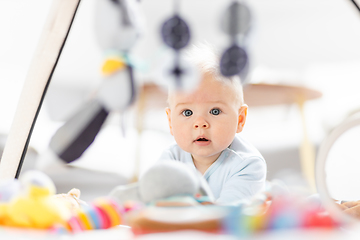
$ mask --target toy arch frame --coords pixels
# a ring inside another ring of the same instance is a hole
[[[61,54],[77,12],[81,0],[53,0],[37,47],[27,74],[8,136],[0,163],[0,182],[10,179],[18,178],[20,174],[22,165],[26,154],[32,133],[49,85]]]

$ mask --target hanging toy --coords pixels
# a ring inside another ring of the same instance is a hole
[[[117,111],[124,112],[135,100],[137,91],[133,71],[133,67],[129,59],[128,53],[130,49],[135,43],[142,31],[142,17],[139,11],[136,0],[98,0],[95,9],[95,32],[99,45],[106,54],[107,58],[102,67],[102,71],[104,79],[94,98],[87,102],[61,127],[56,132],[53,136],[49,145],[52,152],[64,162],[69,163],[79,158],[87,148],[91,145],[111,111]],[[50,163],[43,163],[38,165],[43,168],[48,168]]]
[[[114,50],[117,51],[127,51],[133,47],[143,30],[142,26],[143,22],[141,14],[139,10],[138,1],[134,0],[97,0],[95,8],[95,26],[96,38],[99,45],[104,51]]]
[[[242,83],[244,82],[248,71],[249,63],[248,56],[246,52],[242,46],[244,40],[250,28],[251,14],[249,8],[242,2],[235,0],[231,4],[226,11],[222,20],[221,25],[223,31],[230,36],[232,42],[230,47],[226,49],[222,56],[220,60],[220,70],[222,75],[229,77],[236,75],[240,75]]]
[[[189,63],[187,63],[185,59],[180,56],[180,51],[187,46],[190,41],[190,36],[191,36],[189,27],[183,18],[181,18],[178,12],[179,6],[178,1],[174,0],[174,6],[175,12],[173,16],[164,22],[161,28],[161,32],[162,38],[164,43],[174,51],[173,63],[171,69],[167,69],[167,71],[164,77],[168,79],[173,79],[173,82],[170,83],[170,87],[172,87],[178,90],[181,90],[192,87],[191,84],[185,83],[185,81],[189,81],[194,78],[195,69],[191,67]]]
[[[143,21],[137,5],[137,1],[133,0],[98,0],[96,8],[96,16],[95,26],[97,41],[99,45],[105,53],[106,57],[102,68],[102,72],[105,80],[99,91],[99,99],[109,111],[115,110],[123,112],[126,108],[134,102],[136,97],[137,91],[133,71],[133,67],[130,59],[129,52],[143,31],[142,23]]]

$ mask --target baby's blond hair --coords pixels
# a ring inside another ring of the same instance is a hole
[[[226,77],[221,74],[219,65],[220,61],[220,55],[216,50],[214,46],[206,42],[201,43],[192,45],[189,49],[184,52],[185,59],[198,68],[200,72],[203,76],[208,75],[212,76],[213,79],[222,83],[230,87],[236,91],[236,95],[238,99],[239,105],[241,105],[244,103],[243,96],[243,91],[241,82],[239,76],[237,75],[230,77]],[[175,92],[169,89],[169,96]]]

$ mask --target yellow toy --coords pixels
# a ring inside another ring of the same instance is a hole
[[[126,66],[126,62],[123,58],[116,56],[112,57],[108,57],[103,65],[101,70],[103,75],[106,76],[108,76],[115,73],[117,71],[124,69]]]
[[[24,191],[14,197],[8,202],[0,203],[0,224],[5,226],[42,229],[47,229],[57,225],[66,226],[66,222],[71,216],[71,211],[69,207],[65,202],[53,197],[55,193],[55,187],[51,179],[40,171],[28,171],[21,177],[20,181]]]
[[[65,230],[68,232],[78,232],[87,230],[104,229],[110,228],[124,223],[124,217],[125,209],[111,198],[105,197],[96,199],[93,203],[88,204],[80,199],[80,190],[73,188],[66,194],[55,194],[55,186],[51,179],[43,173],[38,171],[28,171],[22,175],[19,181],[15,180],[6,184],[6,186],[0,185],[0,225],[11,227],[15,227],[50,230]],[[9,189],[22,189],[15,191],[9,191]],[[15,188],[18,184],[20,188]]]

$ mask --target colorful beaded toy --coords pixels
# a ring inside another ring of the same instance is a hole
[[[92,203],[83,207],[77,211],[77,213],[68,220],[67,225],[67,229],[72,232],[77,232],[86,230],[101,229],[107,229],[124,223],[123,216],[125,209],[113,200],[109,198],[101,198],[96,200]]]
[[[229,214],[224,218],[223,225],[224,229],[227,233],[241,237],[264,231],[271,231],[285,229],[295,229],[322,228],[333,229],[341,226],[341,222],[337,221],[333,218],[323,209],[316,204],[303,198],[283,195],[271,200],[271,204],[267,205],[259,205],[255,208],[250,209],[244,206],[229,207]]]

